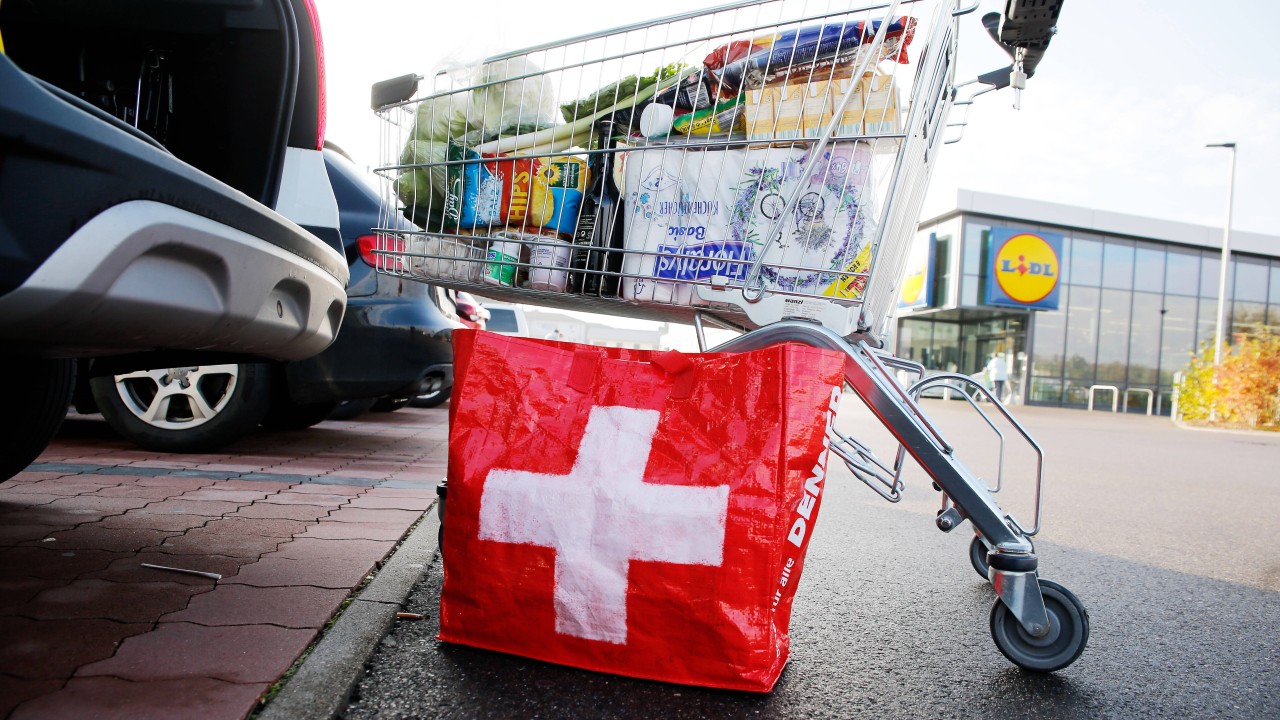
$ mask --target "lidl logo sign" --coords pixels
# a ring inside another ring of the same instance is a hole
[[[996,256],[996,278],[1001,290],[1012,300],[1027,304],[1039,302],[1049,295],[1057,286],[1058,279],[1059,257],[1052,247],[1039,236],[1023,233],[1008,239],[998,250]]]
[[[1061,267],[1062,235],[1055,233],[1025,231],[1007,228],[992,228],[989,242],[989,271],[986,298],[987,304],[1040,309],[1057,309]]]

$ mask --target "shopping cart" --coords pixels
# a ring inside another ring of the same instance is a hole
[[[1011,56],[1010,66],[958,85],[954,80],[958,22],[977,7],[957,0],[897,0],[856,9],[835,0],[746,0],[489,57],[481,66],[440,72],[420,94],[420,76],[399,77],[374,86],[373,106],[381,118],[385,197],[377,254],[380,271],[512,302],[692,324],[704,351],[708,324],[744,332],[712,350],[740,352],[788,341],[844,352],[847,382],[901,444],[891,464],[862,443],[833,429],[830,446],[857,477],[890,501],[900,500],[908,454],[930,475],[944,499],[935,523],[947,532],[969,519],[975,531],[969,558],[997,590],[990,625],[997,647],[1015,664],[1033,671],[1055,671],[1075,661],[1089,640],[1088,613],[1072,592],[1040,577],[1031,538],[1039,532],[1043,451],[998,401],[967,375],[925,375],[923,367],[881,351],[936,153],[964,124],[948,122],[948,111],[980,94],[1011,85],[1019,93],[1049,43],[1061,2],[1009,0],[1004,14],[989,13],[982,23]],[[940,387],[958,390],[1000,438],[1000,470],[992,487],[972,472],[917,402],[922,392]],[[994,500],[1003,483],[1005,437],[990,414],[1001,415],[1036,452],[1034,519],[1028,527]]]

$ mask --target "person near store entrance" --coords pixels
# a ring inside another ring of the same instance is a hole
[[[1008,371],[1006,362],[1002,353],[993,353],[990,357],[986,370],[989,378],[994,386],[994,395],[1003,403],[1004,401],[1004,388],[1008,378]]]

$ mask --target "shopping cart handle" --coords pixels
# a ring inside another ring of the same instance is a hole
[[[1057,30],[1057,22],[1061,11],[1062,1],[1028,0],[1008,0],[1006,6],[1003,20],[1000,24],[999,38],[1001,43],[1018,48],[1046,48]]]
[[[372,86],[371,99],[371,108],[376,111],[388,106],[407,101],[417,93],[419,81],[424,78],[415,74],[409,74],[378,82]]]
[[[1034,75],[1035,68],[1043,57],[1052,35],[1056,31],[1056,27],[1050,28],[1042,42],[1028,44],[1020,40],[1016,42],[1009,42],[1005,37],[1020,38],[1018,32],[1006,33],[1006,29],[1011,26],[1011,22],[1008,18],[1004,18],[998,13],[992,12],[983,16],[982,22],[990,37],[1012,58],[1016,57],[1019,50],[1022,50],[1023,68],[1028,77]],[[1006,87],[1007,83],[998,87]],[[987,84],[993,84],[983,80]]]
[[[1010,86],[1010,76],[1013,70],[1012,65],[1006,67],[991,71],[978,76],[977,81],[983,84],[993,86],[992,89],[998,90]]]

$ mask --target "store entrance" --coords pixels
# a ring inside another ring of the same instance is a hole
[[[991,366],[993,358],[999,356],[1003,359],[1008,377],[1005,384],[1003,401],[1007,404],[1019,404],[1024,397],[1027,359],[1026,345],[1027,338],[1025,317],[1005,317],[964,326],[969,330],[973,352],[965,354],[973,359],[974,364],[982,367],[974,372],[982,372]],[[988,387],[993,387],[995,378],[987,376]]]
[[[973,377],[989,387],[994,386],[986,372],[992,358],[997,355],[1003,356],[1008,375],[1004,399],[1007,404],[1021,404],[1026,396],[1028,311],[949,310],[904,318],[899,320],[896,353],[901,357],[919,362],[932,372],[958,372]]]

